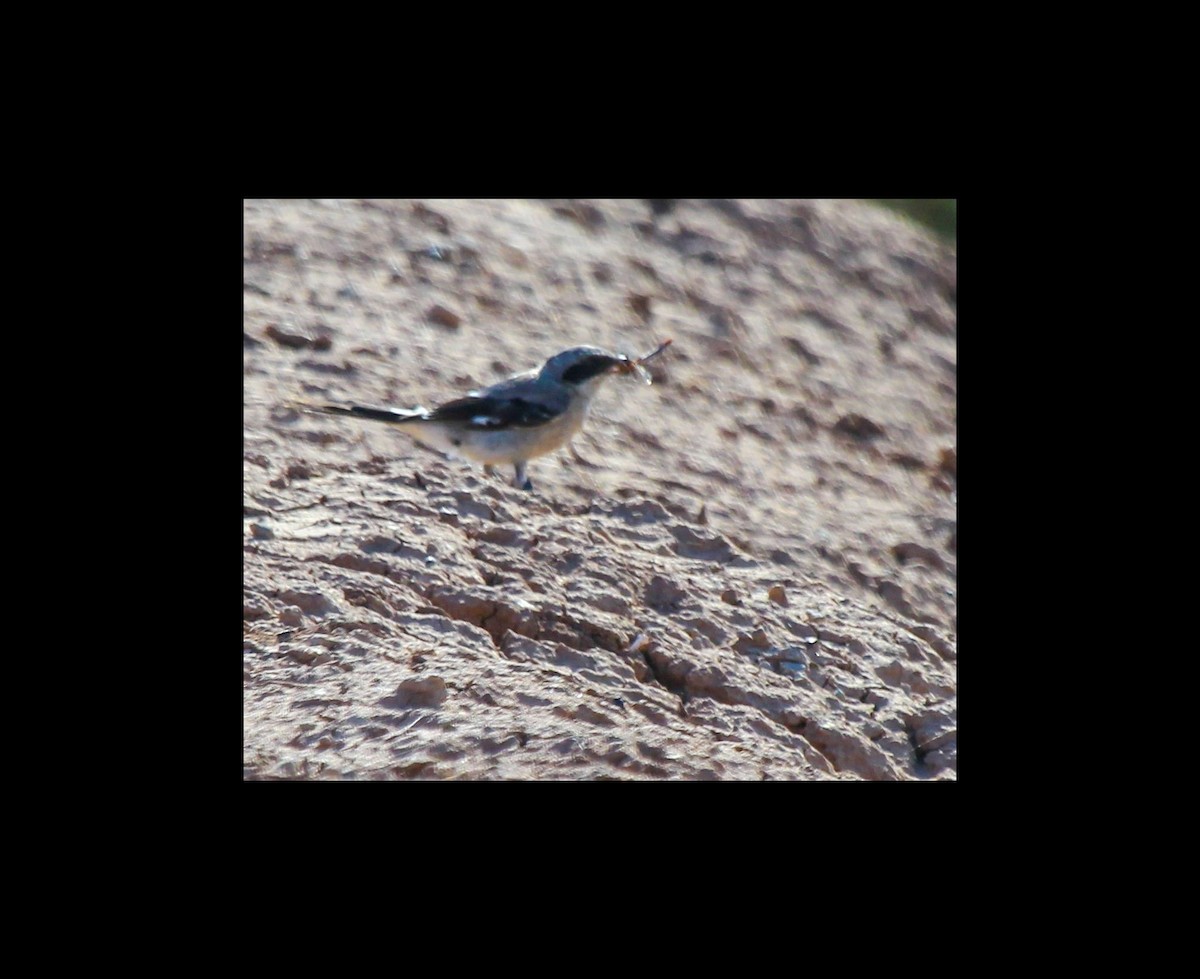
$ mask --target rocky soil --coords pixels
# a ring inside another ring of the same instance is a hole
[[[319,201],[246,201],[244,211],[244,777],[248,779],[955,779],[956,764],[956,252],[883,209],[856,201]],[[294,401],[406,406],[435,404],[584,344],[640,355],[670,336],[675,343],[652,363],[653,386],[629,376],[609,379],[573,447],[531,463],[532,493],[508,485],[511,474],[440,456],[381,424],[296,412]]]

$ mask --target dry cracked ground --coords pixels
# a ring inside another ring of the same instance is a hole
[[[954,780],[956,773],[956,251],[876,206],[850,200],[245,201],[244,210],[244,778],[249,779],[471,779]],[[431,405],[584,344],[641,355],[669,336],[675,343],[652,364],[652,386],[629,376],[609,379],[573,446],[531,463],[532,492],[419,446],[385,425],[295,411],[294,402]]]

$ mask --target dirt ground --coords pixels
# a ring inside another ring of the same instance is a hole
[[[930,234],[869,203],[831,200],[245,201],[244,216],[244,777],[248,779],[956,779],[956,252]],[[511,469],[488,476],[479,466],[425,449],[388,425],[296,411],[295,402],[429,407],[585,344],[636,356],[670,337],[674,344],[651,364],[652,386],[629,376],[608,379],[573,446],[531,462],[532,492],[510,486]]]

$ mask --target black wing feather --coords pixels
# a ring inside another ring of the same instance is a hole
[[[429,420],[460,422],[471,428],[495,430],[510,427],[530,427],[545,423],[558,415],[559,411],[544,405],[518,398],[507,397],[495,398],[483,396],[458,399],[439,406],[429,414]]]

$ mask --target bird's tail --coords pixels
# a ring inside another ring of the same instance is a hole
[[[307,412],[350,416],[364,419],[396,424],[422,420],[428,416],[427,408],[419,407],[408,409],[393,409],[354,405],[342,406],[295,403],[294,407]]]

